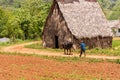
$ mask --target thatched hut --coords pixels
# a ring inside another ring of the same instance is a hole
[[[116,37],[120,36],[120,20],[109,20],[108,23],[109,21],[109,26],[112,30],[113,36]]]
[[[111,47],[112,43],[112,35],[110,27],[109,27],[107,22],[108,22],[99,4],[96,0],[53,0],[53,5],[52,3],[51,9],[47,18],[46,21],[43,31],[43,43],[46,47],[57,48],[62,48],[62,43],[67,40],[70,39],[73,43],[76,48],[79,48],[79,44],[81,40],[83,40],[89,48],[99,47],[102,48]]]
[[[120,37],[120,20],[114,20],[110,21],[111,25],[113,22],[113,26],[111,26],[112,30],[113,30],[114,36]]]
[[[113,28],[115,32],[115,36],[120,37],[120,20],[119,23],[114,27]]]

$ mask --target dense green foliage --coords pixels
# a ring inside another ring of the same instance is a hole
[[[21,40],[31,39],[40,38],[41,36],[43,27],[47,16],[49,12],[52,1],[53,0],[0,0],[0,37],[6,37],[10,38],[14,41],[16,39],[23,39]],[[119,19],[120,15],[120,0],[98,0],[101,5],[102,8],[106,15],[108,19]]]
[[[48,14],[50,6],[51,6],[51,2],[46,1],[42,0],[0,0],[0,6],[1,4],[0,11],[0,37],[8,37],[12,39],[12,40],[19,39],[24,39],[22,40],[29,39],[34,39],[40,37],[41,37],[42,30],[45,22],[45,20]]]
[[[103,9],[104,13],[105,13],[107,18],[112,20],[119,19],[120,19],[120,0],[98,0],[101,5],[101,6]]]

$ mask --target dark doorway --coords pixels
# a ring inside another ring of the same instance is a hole
[[[58,40],[58,36],[55,36],[55,48],[59,48]]]
[[[120,33],[120,29],[118,29],[119,34]]]

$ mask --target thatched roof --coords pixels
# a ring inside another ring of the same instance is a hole
[[[104,36],[102,37],[108,36],[112,36],[112,33],[110,27],[108,26],[108,22],[98,2],[91,2],[83,0],[63,0],[66,1],[64,4],[60,0],[56,1],[58,2],[59,7],[68,26],[68,27],[72,33],[72,34],[78,38],[89,37],[89,38],[99,36]],[[68,2],[71,1],[73,2]]]
[[[67,3],[79,2],[79,0],[57,0],[57,2],[61,2],[66,4]]]
[[[118,24],[116,27],[117,28],[119,28],[120,30],[120,20]]]
[[[110,28],[114,28],[117,27],[120,22],[119,20],[109,20],[108,23],[109,21],[109,26]]]

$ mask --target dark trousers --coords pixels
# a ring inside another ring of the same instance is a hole
[[[80,58],[84,52],[84,56],[86,56],[85,51],[86,50],[81,49],[80,54]]]

